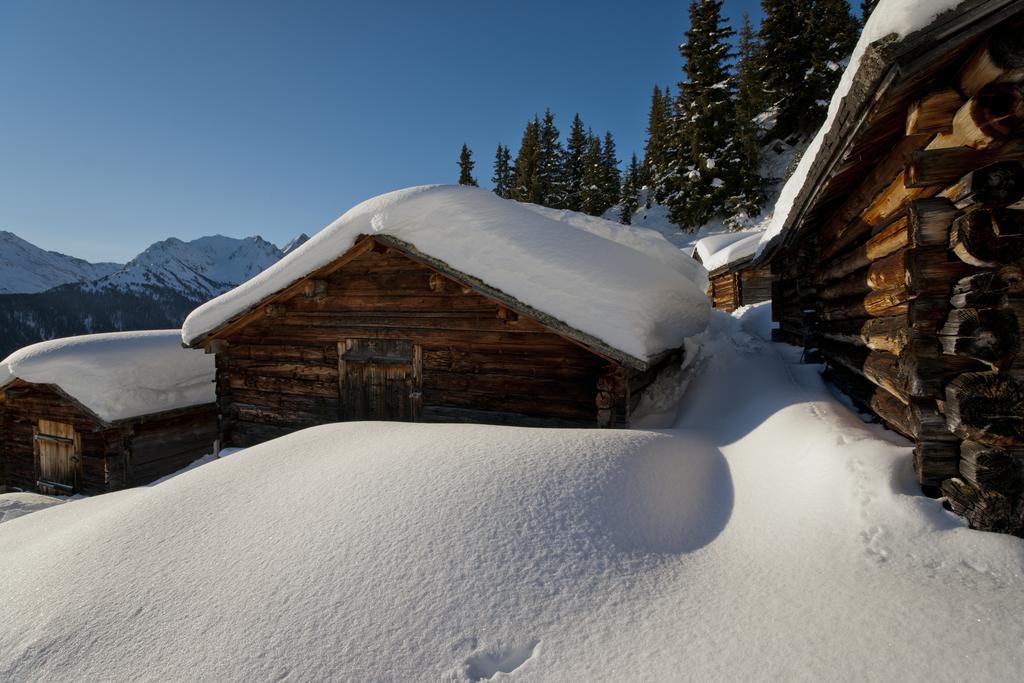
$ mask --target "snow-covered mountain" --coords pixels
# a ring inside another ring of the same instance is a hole
[[[302,234],[282,249],[258,236],[239,239],[219,235],[204,237],[187,242],[174,238],[155,243],[126,264],[96,264],[42,250],[10,233],[0,233],[0,358],[27,344],[53,338],[88,333],[178,327],[190,311],[207,300],[249,279],[276,262],[290,249],[305,242],[308,237]]]
[[[96,280],[117,271],[122,265],[115,263],[93,263],[56,252],[42,249],[10,232],[0,230],[0,294],[40,292],[63,284]]]
[[[216,235],[185,242],[174,237],[153,244],[118,271],[84,285],[83,290],[93,292],[111,290],[140,293],[156,289],[169,289],[191,298],[206,299],[217,295],[249,279],[279,260],[284,254],[283,250],[258,236],[239,239]]]
[[[291,240],[281,248],[283,255],[287,255],[308,241],[311,238],[304,232]]]

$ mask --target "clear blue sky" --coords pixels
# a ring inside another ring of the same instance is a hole
[[[464,141],[474,150],[478,177],[488,186],[495,145],[500,141],[516,150],[526,118],[550,105],[564,134],[575,111],[597,131],[612,130],[622,159],[642,147],[650,87],[679,80],[681,63],[676,47],[688,25],[685,0],[576,0],[352,2],[169,0],[3,0],[0,4],[0,226],[46,248],[93,260],[126,260],[154,241],[173,235],[185,239],[216,233],[237,236],[258,234],[280,245],[300,232],[314,232],[361,200],[403,186],[456,181],[458,148]],[[737,25],[744,9],[759,17],[758,0],[726,0],[726,13]]]

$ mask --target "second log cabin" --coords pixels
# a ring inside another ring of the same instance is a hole
[[[707,293],[714,307],[730,313],[741,307],[770,300],[772,275],[770,265],[765,262],[754,264],[754,258],[762,232],[731,232],[708,236],[697,241],[694,246],[694,258],[708,270],[708,286]]]
[[[699,284],[704,270],[656,233],[512,202],[476,188],[435,186],[403,190],[363,202],[261,275],[195,310],[184,323],[183,340],[216,356],[220,435],[224,445],[247,446],[310,426],[344,420],[386,420],[493,423],[532,426],[627,426],[643,392],[661,370],[681,363],[684,339],[703,330],[710,310]]]
[[[179,329],[87,335],[46,341],[23,348],[0,362],[0,490],[31,491],[57,495],[96,494],[148,483],[183,468],[201,456],[213,452],[217,425],[214,397],[214,364],[208,359],[181,347]]]
[[[1024,534],[1024,363],[1019,350],[1024,310],[1024,81],[1024,3],[1019,0],[967,0],[905,36],[891,35],[860,45],[825,125],[783,192],[759,263],[770,257],[774,276],[773,315],[785,340],[814,349],[827,365],[828,377],[857,402],[915,443],[913,463],[917,478],[926,492],[941,496],[976,528]]]

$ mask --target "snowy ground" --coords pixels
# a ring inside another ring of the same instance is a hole
[[[717,313],[701,343],[715,350],[692,381],[681,409],[654,404],[649,424],[672,423],[672,428],[626,431],[513,429],[500,427],[351,423],[310,429],[204,465],[158,485],[73,502],[0,524],[0,586],[7,628],[0,630],[0,680],[79,678],[171,680],[193,679],[514,680],[880,680],[1018,680],[1024,661],[1024,541],[971,530],[915,490],[907,442],[875,425],[865,425],[831,396],[813,366],[798,365],[795,349],[765,342],[766,308],[760,305],[732,317]]]
[[[12,492],[10,493],[0,493],[0,523],[6,522],[30,513],[45,509],[62,503],[69,499],[28,492]]]

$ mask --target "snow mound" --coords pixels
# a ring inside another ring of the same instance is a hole
[[[738,231],[711,235],[698,240],[695,244],[696,253],[700,256],[701,262],[708,271],[713,271],[754,255],[757,249],[762,231]]]
[[[582,229],[564,217],[559,219],[478,188],[454,186],[425,186],[390,192],[357,205],[262,274],[191,312],[183,325],[182,338],[188,344],[345,253],[362,234],[380,234],[398,238],[455,269],[479,279],[530,306],[637,359],[646,360],[667,349],[680,347],[686,337],[699,333],[706,324],[710,303],[696,282],[703,271],[676,250],[668,257],[670,246],[645,233],[631,236],[595,222]]]
[[[461,425],[446,426],[364,422],[329,425],[299,432],[183,473],[159,485],[76,501],[0,524],[5,626],[0,632],[0,679],[165,680],[225,680],[409,680],[480,679],[502,672],[535,673],[579,644],[571,624],[602,623],[604,610],[651,598],[649,582],[636,582],[671,558],[707,545],[725,525],[731,493],[727,468],[715,448],[697,447],[680,453],[669,436],[650,432],[532,429]]]
[[[39,384],[54,384],[107,422],[212,402],[215,400],[214,363],[212,356],[181,347],[180,329],[97,334],[70,337],[41,342],[16,351],[0,363],[0,388],[17,379]]]
[[[901,39],[916,31],[926,28],[942,13],[955,8],[966,0],[880,0],[867,21],[838,86],[831,99],[826,120],[804,153],[794,172],[783,188],[774,209],[772,217],[760,241],[757,251],[758,256],[766,249],[771,241],[781,234],[787,226],[797,198],[805,184],[826,137],[836,123],[836,119],[842,102],[849,92],[869,46],[873,43],[889,36]]]
[[[505,680],[505,676],[534,680],[1018,680],[1024,665],[1024,541],[971,530],[917,488],[911,463],[912,444],[844,409],[822,383],[819,366],[798,364],[799,349],[764,341],[771,321],[762,303],[732,316],[716,310],[696,342],[709,349],[702,372],[694,374],[671,429],[660,431],[544,430],[486,426],[349,423],[312,428],[199,466],[154,486],[72,501],[0,524],[0,590],[6,626],[0,630],[0,680]]]

